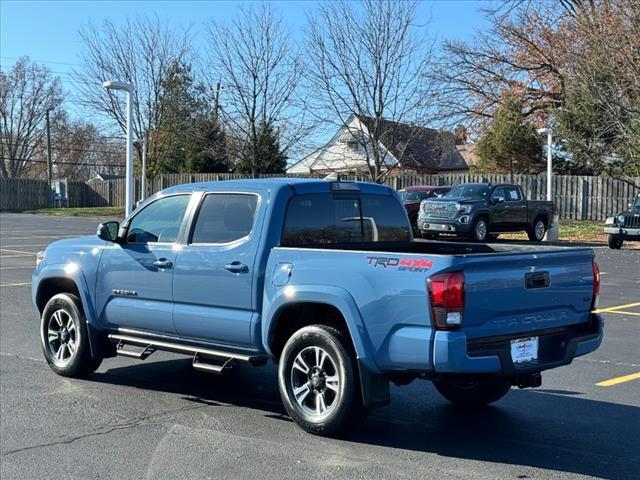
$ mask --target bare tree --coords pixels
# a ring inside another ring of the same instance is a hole
[[[148,132],[155,130],[162,124],[163,120],[159,106],[163,83],[173,65],[188,56],[189,50],[188,32],[178,32],[155,17],[138,16],[134,19],[128,19],[119,27],[107,18],[100,27],[90,23],[81,28],[80,36],[83,47],[81,58],[82,67],[73,72],[74,80],[79,84],[77,99],[87,110],[104,116],[122,132],[126,132],[126,121],[125,96],[102,87],[102,81],[113,79],[129,82],[134,85],[136,97],[133,119],[134,137],[141,138]],[[161,159],[164,152],[164,146],[158,141],[149,144],[148,157],[150,168]]]
[[[302,74],[302,63],[299,53],[291,40],[291,34],[285,26],[281,17],[267,4],[240,8],[237,16],[229,22],[210,21],[207,30],[210,49],[209,57],[210,75],[210,84],[215,86],[215,96],[222,118],[237,141],[230,144],[240,148],[234,155],[250,163],[253,177],[263,170],[269,171],[270,166],[259,158],[260,152],[261,132],[269,128],[276,133],[281,152],[286,155],[309,131],[303,101],[298,95],[298,88]],[[217,83],[222,82],[218,104]]]
[[[311,66],[307,70],[307,77],[319,107],[316,111],[322,113],[325,120],[341,127],[355,116],[360,120],[355,127],[348,127],[364,154],[367,170],[372,181],[382,182],[395,165],[384,145],[396,145],[395,160],[400,164],[408,152],[406,148],[412,135],[418,135],[429,120],[433,102],[431,81],[434,56],[433,41],[428,34],[426,24],[420,24],[416,12],[417,2],[398,2],[391,0],[363,0],[359,3],[344,1],[328,2],[320,5],[318,13],[308,17],[307,53]],[[407,124],[415,126],[407,135]]]
[[[22,177],[34,168],[34,160],[45,151],[45,118],[47,110],[54,110],[62,104],[63,96],[59,78],[53,78],[48,67],[31,63],[27,57],[21,57],[8,73],[0,72],[0,155],[2,159],[0,163],[0,175],[4,178]]]
[[[525,118],[546,118],[550,110],[560,105],[565,91],[567,52],[572,49],[576,39],[572,19],[561,5],[551,2],[532,2],[528,0],[521,0],[516,2],[504,2],[496,7],[484,10],[492,26],[488,30],[477,33],[472,41],[444,41],[444,52],[438,73],[441,89],[438,97],[441,114],[455,122],[465,121],[473,129],[483,128],[486,120],[490,120],[506,98],[522,98]]]

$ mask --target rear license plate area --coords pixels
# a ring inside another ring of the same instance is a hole
[[[522,363],[534,361],[538,359],[538,347],[539,345],[538,336],[529,337],[510,340],[511,354],[511,358],[514,365]]]

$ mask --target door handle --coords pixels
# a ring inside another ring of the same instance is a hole
[[[153,266],[154,266],[161,269],[167,269],[172,267],[172,262],[169,260],[165,258],[161,258],[153,262]]]
[[[246,265],[238,261],[233,262],[225,265],[224,268],[229,271],[233,273],[248,273],[249,269],[250,268]]]

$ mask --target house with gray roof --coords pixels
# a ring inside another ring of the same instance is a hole
[[[355,174],[367,172],[372,150],[371,139],[373,130],[378,128],[376,137],[380,139],[378,147],[382,154],[383,162],[390,175],[407,174],[431,174],[447,172],[465,172],[469,167],[460,151],[456,135],[451,132],[385,120],[376,121],[370,117],[352,115],[325,145],[286,169],[288,174],[326,174],[334,172]]]

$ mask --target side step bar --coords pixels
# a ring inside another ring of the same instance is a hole
[[[219,373],[228,368],[236,361],[248,363],[253,366],[261,366],[267,363],[267,357],[263,356],[246,354],[185,344],[152,338],[118,334],[109,334],[108,337],[111,341],[118,343],[117,354],[143,360],[153,353],[157,350],[162,350],[194,356],[193,363],[194,368]],[[125,345],[129,345],[143,347],[142,351],[132,351],[124,349]],[[217,360],[222,363],[213,363]]]

